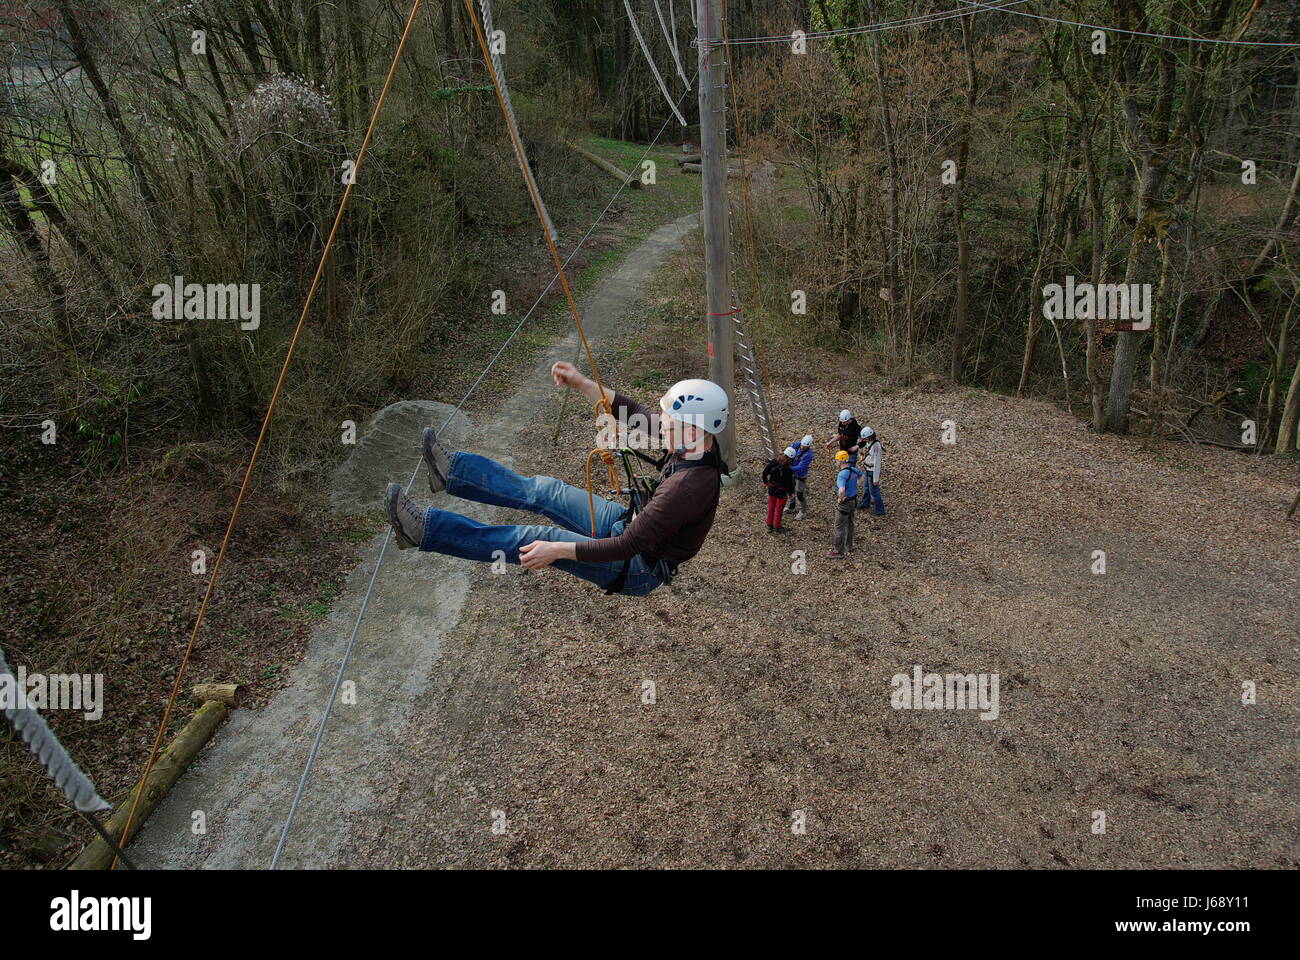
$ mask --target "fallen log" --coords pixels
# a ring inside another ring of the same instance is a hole
[[[698,163],[688,162],[681,164],[681,172],[686,173],[691,173],[702,174],[702,164]],[[731,178],[741,178],[741,171],[737,168],[728,167],[727,176]]]
[[[643,185],[637,173],[629,173],[620,169],[615,165],[567,140],[563,140],[564,145],[599,169],[609,174],[633,189],[641,189]]]
[[[126,846],[228,714],[228,707],[218,700],[209,700],[203,704],[190,721],[164,750],[154,765],[143,791],[131,828],[131,835],[123,838],[122,833],[135,795],[141,791],[141,784],[137,786],[117,808],[104,825],[105,830],[122,848]],[[103,839],[96,837],[67,868],[73,870],[104,870],[111,865],[115,853]]]
[[[231,708],[238,707],[243,700],[244,692],[244,686],[237,684],[204,683],[193,686],[192,695],[195,700],[202,703],[212,700],[216,700]]]

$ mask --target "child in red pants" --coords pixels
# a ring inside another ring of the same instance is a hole
[[[794,489],[795,482],[790,463],[797,452],[792,448],[788,448],[768,463],[763,472],[762,481],[766,486],[768,494],[767,517],[767,528],[770,533],[781,533],[781,522],[787,498]]]

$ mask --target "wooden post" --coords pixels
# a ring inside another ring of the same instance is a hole
[[[709,367],[709,378],[724,389],[730,399],[730,414],[726,428],[718,438],[721,454],[735,475],[739,468],[734,456],[735,438],[736,394],[734,384],[733,307],[730,273],[729,212],[727,186],[727,152],[725,110],[725,52],[721,46],[710,46],[722,38],[721,3],[695,0],[698,26],[699,75],[698,94],[702,169],[703,221],[705,245]]]

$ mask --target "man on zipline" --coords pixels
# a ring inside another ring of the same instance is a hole
[[[603,389],[623,433],[638,429],[659,435],[668,454],[651,493],[634,517],[621,504],[595,496],[595,538],[592,531],[588,492],[551,477],[524,477],[488,458],[463,451],[450,455],[441,447],[432,428],[425,428],[422,452],[432,490],[483,503],[532,511],[561,525],[486,525],[446,509],[420,507],[395,483],[387,487],[387,508],[398,546],[486,562],[505,560],[538,571],[550,564],[612,592],[640,596],[673,579],[679,565],[696,556],[713,523],[720,494],[721,475],[727,471],[714,438],[727,426],[728,398],[724,390],[710,381],[694,379],[677,382],[659,401],[660,413],[653,412],[623,395]],[[550,370],[557,385],[578,390],[594,404],[602,399],[602,388],[568,362],[558,362]]]

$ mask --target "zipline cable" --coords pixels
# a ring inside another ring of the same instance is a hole
[[[377,576],[393,533],[389,527],[383,540],[333,687],[327,701],[313,746],[310,751],[269,869],[277,869],[295,816],[303,796],[344,676],[377,580]],[[448,428],[489,372],[549,293],[561,275],[557,271],[497,351],[477,377],[438,431],[438,437]],[[566,268],[580,251],[626,188],[630,180],[624,180],[563,263]],[[670,122],[670,118],[665,120],[658,133],[638,162],[638,166],[653,150]],[[409,493],[416,480],[422,461],[418,459],[404,489]]]
[[[709,45],[716,46],[725,43],[732,46],[783,43],[790,43],[798,39],[807,40],[822,40],[878,32],[912,26],[920,26],[969,15],[970,11],[962,6],[942,11],[914,15],[896,20],[816,31],[806,31],[797,37],[793,34],[770,35],[712,40]],[[1024,3],[1029,0],[1006,0],[1006,2],[990,5],[990,9],[994,11]]]
[[[1235,46],[1278,47],[1300,47],[1300,43],[1280,41],[1253,41],[1192,36],[1193,35],[1175,35],[1116,28],[1052,17],[1019,10],[1004,11],[1019,16],[1058,24],[1085,28],[1146,38]],[[1001,9],[976,0],[958,0],[970,6],[988,10]]]
[[[140,799],[154,765],[177,699],[194,646],[207,609],[242,506],[250,485],[252,474],[269,429],[288,371],[345,212],[422,1],[414,1],[353,167],[353,174],[346,186],[298,320],[292,335],[255,444],[187,645],[153,746],[140,781],[140,788],[135,793],[121,836],[123,846],[129,843],[131,829]],[[116,868],[116,855],[109,869]]]
[[[979,0],[958,0],[964,7],[911,16],[897,20],[818,31],[806,32],[800,37],[788,34],[732,38],[724,42],[735,46],[765,44],[790,43],[797,39],[820,40],[879,32],[903,27],[924,25],[968,15],[972,6],[986,12],[1001,12],[1061,24],[1149,38],[1239,46],[1278,47],[1298,47],[1300,43],[1281,41],[1253,41],[1195,37],[1188,35],[1173,35],[1131,30],[1068,20],[1011,8],[1023,4],[1029,0],[1009,0],[1003,3],[990,3]],[[725,41],[714,40],[712,46]]]

